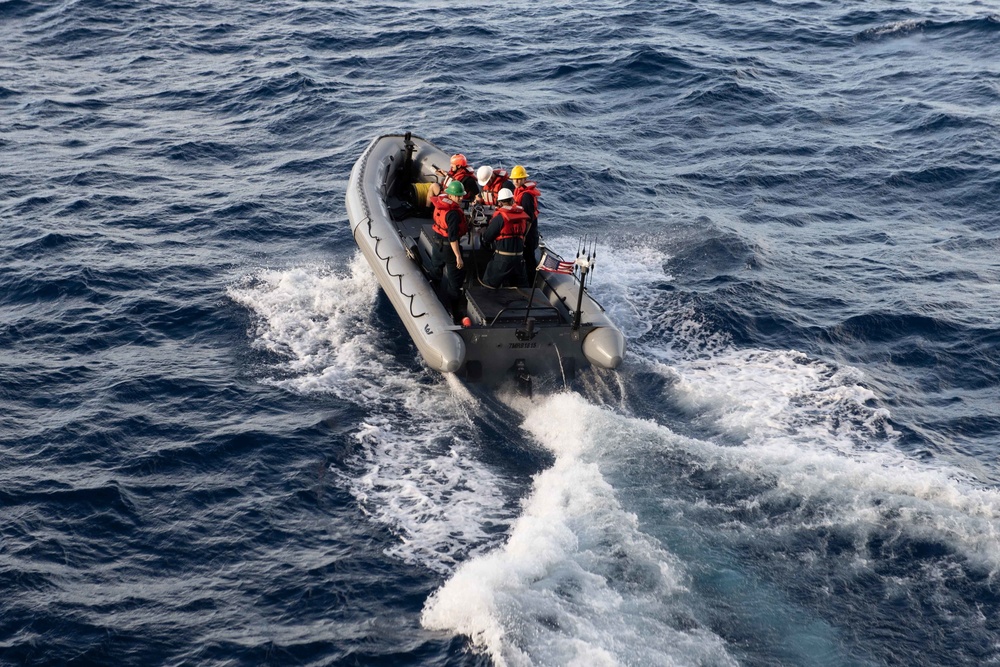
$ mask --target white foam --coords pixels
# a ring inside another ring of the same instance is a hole
[[[428,600],[421,621],[429,629],[448,630],[468,636],[475,645],[488,652],[496,665],[736,664],[720,639],[693,619],[683,570],[677,560],[640,530],[636,517],[623,509],[601,471],[600,461],[621,418],[587,403],[578,395],[561,394],[538,401],[527,412],[525,424],[532,436],[556,456],[554,465],[535,477],[532,490],[503,547],[462,564],[449,581]]]
[[[669,377],[671,398],[689,410],[693,418],[713,423],[733,446],[721,446],[695,440],[685,447],[689,454],[703,459],[706,465],[724,466],[748,479],[771,480],[764,495],[751,494],[740,500],[741,510],[783,498],[794,499],[798,509],[771,523],[779,532],[801,521],[800,527],[845,529],[853,533],[862,552],[866,538],[877,531],[891,531],[907,537],[945,542],[972,562],[1000,574],[1000,492],[978,485],[964,471],[945,462],[914,459],[898,448],[899,436],[888,421],[888,410],[874,406],[876,397],[856,368],[841,368],[794,351],[720,349],[710,356],[673,358],[673,363],[651,363],[650,368]]]
[[[959,467],[940,461],[914,459],[898,448],[899,435],[891,427],[888,410],[876,406],[877,398],[859,370],[827,363],[793,350],[737,350],[726,336],[707,327],[696,312],[678,304],[678,298],[657,288],[670,278],[661,269],[667,258],[654,251],[639,249],[627,256],[616,250],[609,271],[611,307],[620,310],[636,305],[635,312],[647,321],[630,326],[630,363],[667,377],[665,400],[685,408],[697,423],[714,425],[726,446],[699,440],[674,441],[670,447],[681,447],[697,462],[726,469],[718,474],[768,480],[768,497],[748,495],[740,501],[745,507],[786,497],[800,503],[801,516],[794,513],[775,523],[780,531],[800,520],[804,525],[852,530],[860,546],[874,530],[891,530],[915,538],[942,541],[995,574],[1000,572],[1000,492],[977,483]]]
[[[889,36],[908,35],[914,32],[921,31],[930,23],[926,20],[907,19],[868,29],[862,32],[861,35],[871,38],[880,38]]]
[[[301,392],[323,389],[340,394],[367,365],[379,365],[374,341],[380,340],[371,329],[369,319],[379,286],[359,253],[351,263],[345,276],[322,266],[297,267],[283,270],[264,269],[230,287],[228,293],[233,300],[249,308],[257,315],[253,341],[255,347],[275,353],[284,359],[284,368],[291,377],[271,382]]]
[[[379,285],[359,253],[344,275],[320,266],[260,271],[230,288],[229,296],[257,314],[253,345],[280,355],[279,376],[263,380],[296,393],[329,393],[360,407],[366,414],[355,435],[358,446],[343,481],[372,519],[388,528],[399,540],[386,551],[397,558],[442,572],[450,572],[459,560],[493,543],[498,526],[502,529],[510,519],[501,482],[469,452],[474,445],[474,431],[469,415],[476,401],[458,381],[428,381],[428,371],[412,371],[399,365],[378,343],[386,338],[370,324]]]

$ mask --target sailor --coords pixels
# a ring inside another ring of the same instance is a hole
[[[464,263],[460,243],[461,237],[468,233],[469,228],[467,220],[460,203],[466,192],[461,180],[454,180],[445,187],[445,194],[431,199],[434,207],[433,220],[433,248],[431,272],[433,279],[441,281],[441,286],[448,300],[447,305],[454,315],[460,296],[460,290],[463,280]]]
[[[443,179],[441,184],[434,183],[429,186],[429,197],[436,197],[452,182],[457,181],[461,182],[465,190],[466,194],[463,198],[464,203],[470,201],[479,191],[476,175],[468,165],[466,157],[461,153],[450,156],[450,169],[447,173],[440,169],[434,170]]]
[[[503,188],[497,194],[498,208],[483,234],[482,238],[485,243],[493,243],[494,253],[485,270],[482,282],[488,287],[497,288],[506,282],[520,285],[525,283],[525,275],[523,258],[524,248],[524,236],[530,219],[521,207],[514,204],[514,194],[509,188]]]
[[[477,182],[480,188],[480,194],[476,196],[475,201],[490,206],[497,206],[497,194],[502,188],[507,188],[513,191],[515,187],[513,183],[509,180],[507,172],[502,169],[494,169],[490,166],[484,165],[479,167],[476,173],[477,178]]]
[[[524,261],[526,274],[529,284],[533,284],[537,262],[535,254],[539,243],[539,235],[537,223],[538,198],[541,194],[534,181],[528,181],[528,175],[523,165],[515,165],[511,171],[510,178],[515,186],[513,194],[515,203],[522,208],[529,218],[529,223],[524,242]]]

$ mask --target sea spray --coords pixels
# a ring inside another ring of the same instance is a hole
[[[314,266],[261,270],[230,288],[230,296],[256,312],[255,345],[282,358],[281,372],[267,381],[292,391],[310,394],[330,393],[357,405],[366,415],[355,431],[356,448],[345,467],[334,470],[373,522],[385,526],[397,539],[386,552],[406,562],[447,574],[469,555],[494,543],[510,517],[506,508],[505,484],[473,454],[474,428],[468,418],[477,401],[460,382],[426,382],[427,376],[440,377],[435,372],[406,369],[380,347],[383,338],[370,322],[379,286],[358,252],[345,273]]]

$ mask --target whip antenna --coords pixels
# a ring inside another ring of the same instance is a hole
[[[597,252],[596,235],[595,235],[592,242],[590,260],[591,268],[592,272],[596,264]],[[593,278],[591,274],[591,283]]]

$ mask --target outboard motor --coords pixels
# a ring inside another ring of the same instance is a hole
[[[527,370],[524,359],[517,359],[514,366],[515,379],[516,379],[519,392],[524,396],[532,398],[532,379]]]

